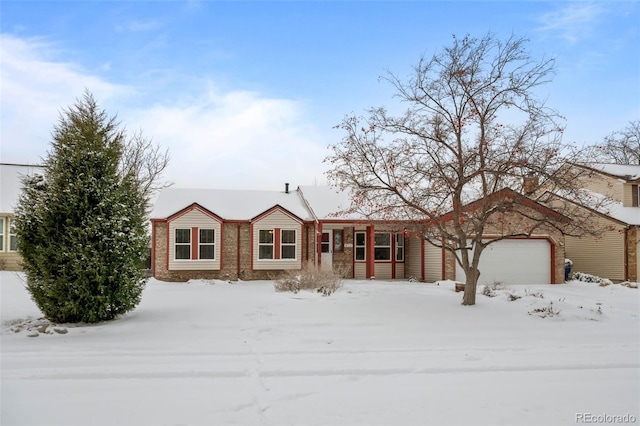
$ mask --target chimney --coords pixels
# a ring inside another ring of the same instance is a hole
[[[523,193],[526,195],[530,195],[535,192],[538,188],[539,184],[539,178],[532,173],[529,173],[528,175],[523,178]]]
[[[288,194],[289,192],[289,183],[285,183],[285,193]]]

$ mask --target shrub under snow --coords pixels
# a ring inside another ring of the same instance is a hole
[[[280,278],[275,281],[274,286],[275,290],[279,292],[286,291],[296,293],[301,290],[314,290],[327,296],[333,293],[341,287],[343,283],[342,275],[338,272],[317,270],[313,265],[302,271],[287,271]]]

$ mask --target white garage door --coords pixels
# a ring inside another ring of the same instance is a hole
[[[548,240],[540,239],[530,240],[522,239],[500,240],[488,246],[481,254],[479,269],[481,273],[478,284],[492,284],[497,281],[506,284],[549,284],[551,280],[551,248]],[[456,262],[456,281],[465,282],[465,275],[461,267]]]

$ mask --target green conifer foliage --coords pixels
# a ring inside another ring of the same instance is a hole
[[[125,135],[118,127],[117,123],[98,107],[91,94],[86,93],[83,98],[62,113],[58,124],[54,127],[52,148],[44,162],[45,175],[23,179],[23,191],[16,210],[16,232],[29,292],[38,306],[48,319],[59,323],[96,322],[112,319],[135,308],[139,304],[146,281],[143,275],[143,260],[148,247],[145,212],[146,200],[135,176],[125,175],[120,171]]]

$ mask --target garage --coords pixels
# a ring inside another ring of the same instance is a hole
[[[551,243],[545,239],[504,239],[491,244],[483,251],[480,260],[479,269],[481,274],[478,283],[480,285],[500,282],[507,285],[528,284],[551,284]],[[462,269],[456,262],[456,281],[465,282],[465,275]]]

